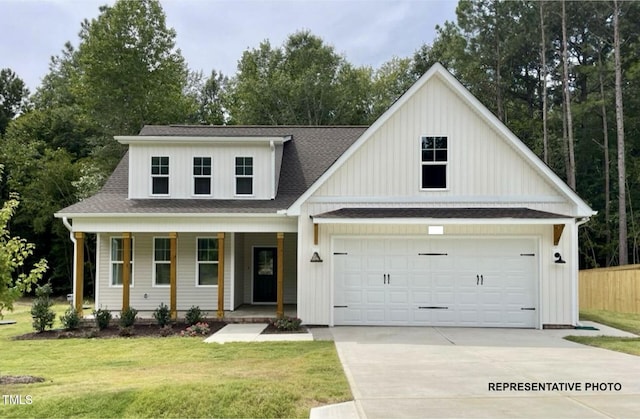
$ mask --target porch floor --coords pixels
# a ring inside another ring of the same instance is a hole
[[[225,311],[224,316],[224,320],[230,323],[267,323],[271,320],[276,319],[276,305],[259,305],[243,304],[235,309],[234,311]],[[293,304],[286,304],[284,307],[284,314],[288,317],[297,317],[297,305]]]

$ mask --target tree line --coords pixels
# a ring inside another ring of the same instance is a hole
[[[0,187],[3,202],[15,191],[22,201],[11,221],[12,232],[37,244],[36,255],[49,260],[48,277],[59,292],[71,289],[72,253],[67,229],[51,214],[98,191],[125,151],[112,136],[136,134],[144,124],[229,124],[369,125],[383,112],[435,62],[440,62],[599,213],[581,229],[581,267],[634,263],[640,259],[640,219],[633,210],[640,204],[638,189],[640,166],[637,162],[640,97],[640,59],[640,3],[615,1],[533,1],[459,0],[455,21],[436,26],[437,35],[433,43],[423,45],[410,57],[392,57],[378,68],[354,65],[311,31],[297,31],[276,47],[267,40],[243,52],[234,75],[225,75],[213,68],[208,74],[191,70],[176,45],[176,32],[167,26],[164,12],[158,0],[118,1],[112,6],[102,6],[98,18],[81,22],[77,46],[67,41],[59,54],[51,58],[48,72],[32,95],[18,75],[9,68],[0,70],[0,162],[5,167]],[[94,260],[94,243],[88,239],[86,253]],[[88,261],[86,277],[92,279],[92,265]]]

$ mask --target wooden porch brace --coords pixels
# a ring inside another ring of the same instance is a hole
[[[122,304],[122,310],[128,309],[130,306],[130,280],[131,272],[130,268],[131,262],[131,233],[122,233],[123,247],[123,257],[122,280],[123,293]]]
[[[284,265],[283,261],[284,257],[284,233],[277,233],[277,307],[276,314],[277,318],[284,318],[283,292],[283,277]]]
[[[170,311],[171,319],[176,320],[177,318],[177,267],[176,263],[177,257],[177,233],[173,232],[169,234],[170,242]]]
[[[218,298],[217,317],[221,320],[224,316],[224,249],[225,233],[218,233],[217,237],[218,239],[218,288],[217,290],[218,294]]]
[[[74,303],[75,309],[79,316],[82,316],[83,312],[83,297],[84,275],[84,232],[75,232],[74,235],[76,241],[75,246],[76,246],[75,250],[76,254],[75,266],[76,280],[75,278]]]

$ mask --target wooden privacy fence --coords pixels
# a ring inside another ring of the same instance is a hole
[[[588,270],[581,270],[579,273],[579,309],[599,309],[619,312],[636,313],[640,313],[640,264],[616,267],[592,269]]]

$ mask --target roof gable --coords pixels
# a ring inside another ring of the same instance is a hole
[[[471,110],[474,117],[484,129],[493,132],[491,136],[499,139],[490,147],[499,147],[510,155],[509,160],[526,161],[526,170],[531,171],[529,175],[541,179],[547,190],[553,190],[559,198],[578,208],[574,212],[578,216],[589,216],[594,214],[593,210],[500,121],[463,86],[440,64],[436,64],[426,73],[397,101],[337,160],[335,164],[320,177],[289,209],[291,214],[298,214],[302,204],[331,181],[338,182],[338,178],[332,179],[337,172],[346,167],[353,168],[355,158],[358,162],[366,159],[362,154],[372,141],[379,141],[381,136],[386,137],[384,141],[397,142],[389,121],[394,120],[396,125],[411,127],[418,125],[415,117],[406,111],[407,106],[419,107],[418,112],[430,112],[436,114],[436,119],[449,120],[449,125],[460,121],[451,121],[447,113],[453,113],[453,109],[442,109],[436,105],[427,106],[424,102],[420,102],[426,93],[437,97],[432,102],[443,95],[454,95],[460,105]],[[385,150],[381,149],[368,153],[368,157],[382,155],[376,167],[385,170],[404,171],[408,170],[401,164],[409,164],[411,171],[414,167],[413,162],[404,162],[394,168],[385,167],[390,162],[384,160],[394,148]],[[410,142],[415,138],[416,144],[411,143],[410,147],[416,147],[415,154],[417,160],[419,135],[446,135],[446,132],[421,132],[417,135],[409,129]],[[438,125],[422,122],[423,129],[427,131]],[[462,146],[459,138],[452,138],[453,142],[458,141],[454,146]],[[415,171],[419,165],[419,161],[415,160]],[[382,195],[389,195],[389,191],[381,191]],[[415,184],[418,191],[418,181],[416,176]],[[439,90],[433,87],[443,85]],[[464,158],[474,158],[473,154]],[[496,196],[500,197],[500,192],[496,192]],[[529,193],[523,190],[523,195]]]

